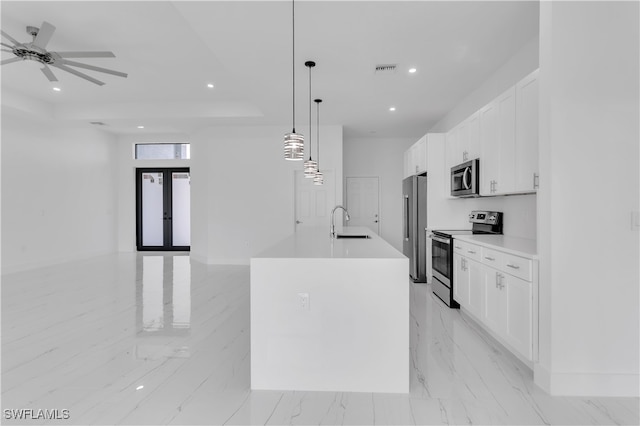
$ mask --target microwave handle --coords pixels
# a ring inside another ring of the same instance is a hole
[[[467,178],[467,176],[471,174],[471,169],[470,167],[466,167],[463,173],[463,184],[466,190],[472,189],[470,187],[470,183],[468,183]]]

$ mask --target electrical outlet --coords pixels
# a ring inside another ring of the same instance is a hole
[[[310,302],[309,293],[298,293],[298,305],[300,310],[304,310],[306,311],[310,310]]]

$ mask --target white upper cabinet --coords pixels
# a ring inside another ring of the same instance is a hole
[[[466,121],[466,139],[461,146],[463,157],[461,163],[478,158],[480,154],[479,131],[479,112],[476,112],[469,117]]]
[[[538,71],[535,71],[505,92],[478,112],[479,122],[480,170],[480,195],[489,196],[536,192],[538,185]]]
[[[404,177],[421,174],[427,172],[427,135],[425,135],[407,150],[405,151],[404,158]]]
[[[480,154],[480,145],[479,134],[480,130],[479,123],[479,112],[476,112],[453,129],[447,135],[446,147],[447,159],[447,165],[449,169],[454,166],[478,158]]]
[[[479,114],[481,154],[480,175],[480,195],[493,195],[493,182],[499,179],[500,169],[500,145],[498,137],[497,118],[497,104],[495,100],[480,110]]]
[[[516,84],[516,134],[515,157],[515,192],[532,192],[538,189],[538,173],[539,115],[538,111],[539,105],[539,98],[538,69]]]
[[[481,162],[480,166],[481,180],[481,195],[498,195],[512,193],[515,188],[515,156],[516,134],[516,90],[513,86],[480,111],[480,129]]]

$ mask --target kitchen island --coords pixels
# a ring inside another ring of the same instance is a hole
[[[371,238],[366,239],[352,238],[332,239],[327,228],[303,229],[251,259],[250,309],[251,313],[251,388],[257,390],[294,390],[405,393],[409,392],[409,259],[367,228],[345,227],[343,234],[368,234]]]

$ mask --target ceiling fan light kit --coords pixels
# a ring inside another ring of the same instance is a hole
[[[3,37],[14,45],[1,43],[1,45],[12,50],[2,49],[4,51],[13,53],[15,57],[1,61],[0,65],[4,65],[24,60],[29,60],[38,62],[43,65],[42,72],[50,82],[58,81],[50,66],[70,73],[100,86],[104,85],[105,83],[71,67],[81,68],[113,75],[126,78],[127,74],[125,73],[91,65],[68,60],[67,58],[97,58],[116,57],[111,51],[86,51],[60,52],[48,51],[46,47],[57,28],[45,21],[40,28],[29,26],[26,27],[27,33],[33,36],[33,41],[28,43],[20,43],[4,31],[0,31]]]

